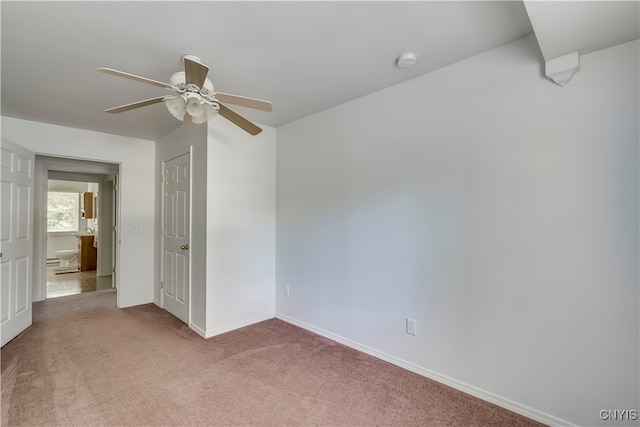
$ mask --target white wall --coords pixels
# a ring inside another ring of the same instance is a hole
[[[98,211],[99,219],[94,221],[93,227],[98,233],[98,247],[97,276],[111,276],[113,265],[113,233],[112,228],[114,224],[114,218],[113,214],[114,206],[114,199],[113,180],[106,179],[101,183],[101,188],[98,193]]]
[[[119,200],[120,204],[120,253],[118,270],[119,278],[118,305],[124,307],[152,302],[153,296],[154,246],[154,225],[155,221],[154,204],[154,143],[150,141],[107,134],[11,118],[2,117],[2,136],[39,154],[105,162],[120,164]],[[138,226],[138,233],[131,233],[132,224]]]
[[[48,191],[58,191],[73,192],[82,193],[88,191],[89,183],[85,182],[73,181],[69,181],[53,179],[48,179]]]
[[[275,156],[276,130],[262,125],[263,132],[256,136],[251,136],[219,115],[208,125],[207,164],[207,222],[206,226],[207,264],[206,278],[207,323],[206,336],[213,336],[243,326],[273,317],[275,312],[275,223],[276,219],[275,202]]]
[[[191,231],[190,250],[191,274],[190,278],[191,284],[191,301],[189,326],[203,336],[206,329],[206,271],[207,267],[206,248],[206,215],[207,163],[207,133],[206,126],[189,127],[181,126],[158,140],[156,146],[156,242],[155,260],[156,264],[154,286],[154,302],[162,307],[160,286],[162,265],[161,260],[161,237],[162,187],[160,179],[162,172],[163,161],[169,160],[187,152],[191,152]]]
[[[191,290],[190,327],[204,337],[209,337],[274,316],[275,306],[275,129],[263,126],[263,133],[252,137],[219,116],[208,126],[180,127],[158,140],[156,147],[156,212],[156,229],[160,230],[161,192],[160,177],[163,162],[190,150],[192,159],[191,216]],[[161,306],[159,285],[161,274],[160,236],[158,232],[156,254],[156,276],[154,288],[154,302]]]
[[[602,425],[600,409],[638,409],[639,379],[639,128],[638,41],[582,56],[580,70],[564,89],[542,77],[542,60],[533,35],[429,74],[278,128],[277,167],[277,316],[551,424]],[[417,337],[405,334],[405,317],[417,320]],[[285,284],[291,287],[290,297],[282,295]]]

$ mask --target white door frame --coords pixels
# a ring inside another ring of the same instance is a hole
[[[66,158],[56,158],[36,153],[36,167],[34,187],[34,264],[33,268],[34,292],[33,296],[35,300],[46,300],[46,277],[47,229],[46,225],[47,203],[47,190],[48,174],[50,170],[62,172],[91,174],[96,175],[114,175],[119,176],[121,172],[121,164],[111,163],[113,169],[103,168],[99,165],[94,165],[90,163],[109,163],[98,160]],[[116,239],[111,243],[115,248],[115,263],[119,266],[119,259],[120,249],[118,244],[120,232],[116,230]],[[116,192],[116,197],[118,201],[118,206],[116,214],[116,221],[120,224],[120,192]],[[113,287],[118,287],[117,276],[114,277]]]
[[[164,236],[165,212],[165,188],[164,169],[167,162],[183,155],[189,155],[189,240],[188,244],[192,248],[192,240],[193,220],[192,216],[193,208],[193,152],[190,145],[187,150],[165,156],[161,161],[161,166],[160,211],[160,222],[162,229],[160,237],[160,277],[161,283],[165,283],[165,266],[164,253],[165,249]],[[189,277],[188,286],[189,290],[188,313],[188,318],[187,325],[191,325],[191,316],[192,280],[192,257],[190,254],[188,263]],[[160,288],[160,307],[165,310],[164,289]]]
[[[112,224],[110,224],[111,229],[112,241],[111,249],[112,253],[111,270],[112,268],[112,284],[113,288],[118,289],[118,275],[119,275],[117,262],[119,250],[118,236],[120,206],[119,197],[120,192],[118,184],[119,182],[119,174],[114,176],[112,187],[112,191],[110,195],[112,198]]]

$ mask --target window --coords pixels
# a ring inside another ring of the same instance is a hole
[[[73,192],[65,192],[49,191],[47,201],[47,232],[77,232],[79,223],[79,193]]]

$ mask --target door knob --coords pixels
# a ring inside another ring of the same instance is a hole
[[[189,245],[187,244],[183,245],[181,247],[182,250],[187,250],[189,249]]]

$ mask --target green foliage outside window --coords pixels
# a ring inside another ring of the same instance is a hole
[[[60,192],[48,191],[47,208],[47,232],[77,232],[79,221],[79,193],[71,192]]]

